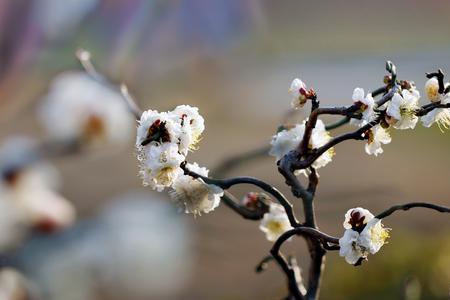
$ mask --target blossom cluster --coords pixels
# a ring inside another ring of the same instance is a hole
[[[376,218],[368,210],[358,207],[347,211],[343,225],[346,230],[342,238],[339,239],[340,251],[340,256],[344,257],[349,264],[356,265],[361,264],[362,260],[367,259],[367,255],[377,253],[384,244],[389,236],[389,230],[382,225],[380,219]]]
[[[156,191],[162,191],[166,188],[171,188],[170,195],[186,212],[196,215],[209,212],[218,206],[223,192],[219,187],[207,184],[200,179],[195,179],[190,176],[185,175],[180,165],[184,162],[188,152],[196,149],[205,128],[203,117],[198,113],[198,108],[185,105],[181,105],[168,112],[160,112],[152,110],[145,111],[140,118],[137,130],[136,151],[140,169],[139,173],[144,185],[149,186]],[[185,165],[188,169],[202,176],[207,176],[209,171],[205,168],[200,167],[195,163]]]
[[[0,220],[0,252],[10,250],[16,247],[32,229],[47,232],[52,232],[59,229],[65,228],[73,223],[75,219],[75,210],[72,204],[58,193],[59,182],[56,170],[50,163],[42,161],[41,162],[19,167],[22,161],[33,154],[34,141],[28,138],[20,137],[14,137],[5,142],[0,149],[1,174],[0,183],[0,209],[2,213]]]
[[[280,159],[289,152],[295,149],[299,144],[303,138],[305,131],[306,121],[302,122],[289,129],[284,129],[273,136],[271,143],[271,147],[269,154],[273,156],[278,160]],[[308,147],[312,150],[321,147],[331,140],[331,136],[325,127],[325,125],[322,120],[318,119],[315,127],[312,132]],[[332,159],[335,153],[334,148],[330,148],[316,160],[313,162],[312,167],[316,169],[326,166]],[[305,170],[299,171],[306,174]]]
[[[358,87],[354,89],[352,97],[353,103],[358,109],[354,117],[350,118],[350,124],[362,127],[375,120],[384,112],[382,120],[364,133],[366,140],[365,150],[367,154],[376,156],[383,153],[382,145],[389,144],[392,140],[389,132],[389,128],[400,129],[414,129],[419,119],[417,113],[420,108],[419,104],[420,94],[413,82],[406,81],[400,86],[390,101],[378,106],[371,93],[365,94],[364,89]],[[278,160],[290,151],[296,148],[303,137],[305,126],[305,122],[296,125],[292,128],[283,130],[272,138],[270,154],[275,156]],[[423,125],[429,127],[435,123],[441,128],[450,128],[450,108],[436,108],[420,118]],[[439,81],[433,76],[425,84],[425,92],[429,101],[444,104],[450,103],[449,83],[445,84],[445,91],[439,94]],[[304,106],[308,99],[306,86],[299,78],[293,80],[289,91],[293,98],[293,107],[300,108]],[[309,147],[314,149],[326,143],[331,138],[320,119],[314,130]],[[331,160],[334,152],[332,147],[325,153],[311,166],[317,168],[325,166]]]

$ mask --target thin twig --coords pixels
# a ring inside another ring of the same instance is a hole
[[[260,273],[266,270],[268,266],[268,262],[272,261],[274,259],[273,256],[269,255],[267,256],[266,256],[259,262],[255,268],[255,272]]]
[[[294,235],[300,235],[308,238],[307,241],[315,240],[321,243],[329,243],[338,244],[339,242],[338,238],[330,236],[316,229],[302,226],[290,230],[282,234],[275,242],[270,252],[288,278],[288,287],[291,294],[295,299],[302,299],[306,296],[300,292],[299,281],[296,277],[294,270],[288,263],[285,257],[280,251],[283,244]],[[311,286],[311,281],[317,281],[317,277],[313,279],[309,278],[308,292],[311,296],[316,294],[318,287],[318,283],[316,283]],[[321,268],[324,251],[320,251],[320,253],[313,254],[311,251],[311,256],[320,255],[320,259],[316,259],[316,257],[312,257],[313,261],[312,264],[318,261]],[[320,276],[320,272],[318,272],[314,266],[313,268],[315,273],[311,276]],[[308,296],[306,299],[310,299]]]
[[[237,200],[233,197],[231,193],[227,192],[225,192],[221,199],[227,206],[240,215],[245,219],[252,220],[258,220],[262,219],[267,210],[259,209],[261,210],[253,210],[249,209],[246,207],[239,204],[238,204]]]
[[[242,184],[249,184],[254,185],[260,188],[273,196],[284,208],[289,219],[290,223],[292,227],[297,227],[301,225],[296,218],[294,213],[292,204],[288,201],[284,195],[273,186],[261,180],[251,177],[237,177],[226,179],[214,179],[206,177],[191,171],[186,167],[186,164],[181,164],[185,174],[190,176],[194,178],[201,178],[204,182],[218,186],[225,190],[230,188],[235,185]]]
[[[110,89],[115,91],[121,94],[130,112],[134,115],[137,120],[139,120],[141,116],[143,111],[140,109],[135,100],[130,94],[125,84],[117,85],[113,83],[100,73],[96,69],[94,65],[91,60],[91,53],[81,48],[76,51],[76,56],[80,62],[80,63],[88,75],[94,80]]]
[[[450,213],[450,208],[443,206],[428,203],[422,202],[414,202],[410,203],[405,204],[392,206],[392,207],[377,215],[376,218],[381,219],[385,218],[389,216],[395,212],[399,210],[403,210],[406,211],[412,208],[420,207],[422,208],[426,208],[438,211],[439,212],[446,213]]]

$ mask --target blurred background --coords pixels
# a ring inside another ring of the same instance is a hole
[[[426,79],[424,74],[440,68],[450,73],[450,1],[336,1],[332,2],[232,0],[147,0],[35,0],[0,1],[0,139],[17,134],[43,138],[44,134],[35,114],[52,78],[62,71],[80,69],[74,54],[79,47],[89,50],[99,70],[113,80],[126,82],[142,108],[164,111],[183,103],[198,106],[207,123],[200,149],[188,158],[212,169],[227,157],[267,145],[290,105],[289,86],[293,78],[299,77],[316,90],[322,105],[349,104],[354,87],[363,87],[366,91],[381,87],[386,59],[390,59],[397,65],[399,78],[413,80],[421,91]],[[55,160],[62,177],[62,194],[74,204],[78,213],[78,223],[66,232],[29,241],[13,254],[23,274],[43,291],[45,299],[69,300],[74,299],[279,299],[285,294],[285,278],[274,263],[263,274],[255,274],[254,267],[270,248],[256,222],[245,221],[223,205],[210,213],[193,219],[192,215],[174,214],[165,193],[159,194],[141,186],[133,146],[123,148],[107,147]],[[378,157],[365,155],[363,143],[349,142],[338,146],[332,163],[320,170],[320,182],[316,199],[318,223],[322,230],[336,236],[343,235],[343,217],[348,208],[362,206],[375,213],[397,203],[420,201],[449,205],[450,151],[450,133],[418,125],[416,131],[394,131],[392,143],[384,147],[385,153]],[[323,299],[447,299],[450,291],[450,223],[447,216],[419,209],[408,212],[400,212],[384,221],[392,229],[390,243],[360,267],[351,267],[336,252],[328,255],[321,293]],[[256,176],[271,183],[290,195],[276,169],[274,158],[267,156],[233,170],[229,175]],[[297,255],[305,271],[308,263],[303,241],[291,242],[286,251]],[[249,191],[249,186],[234,190],[238,196]],[[291,197],[300,216],[300,203]],[[299,113],[292,120],[302,121],[304,116]],[[348,127],[337,130],[333,135],[346,131]]]

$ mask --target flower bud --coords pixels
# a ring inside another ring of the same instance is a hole
[[[439,93],[439,85],[438,81],[435,77],[431,77],[425,84],[425,91],[428,98],[431,102],[438,102],[441,100],[441,96]]]
[[[241,205],[242,205],[249,209],[254,210],[260,210],[264,212],[266,212],[269,210],[270,198],[269,196],[263,193],[251,192],[249,192],[243,197],[241,201]]]

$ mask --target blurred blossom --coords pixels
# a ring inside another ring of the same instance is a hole
[[[40,119],[51,137],[62,139],[80,138],[89,143],[100,143],[105,142],[115,144],[128,144],[131,140],[134,134],[135,121],[133,116],[128,110],[127,106],[120,93],[96,81],[87,74],[83,72],[73,71],[67,71],[57,76],[53,81],[39,113]]]
[[[168,201],[156,198],[154,194],[133,194],[116,199],[98,218],[77,226],[59,235],[36,239],[25,248],[21,258],[24,264],[32,273],[31,277],[40,285],[45,299],[84,300],[95,300],[99,293],[109,299],[156,299],[160,297],[173,295],[178,292],[187,278],[191,261],[190,244],[190,230],[175,211]]]
[[[0,269],[0,300],[18,300],[31,299],[28,290],[28,286],[29,284],[22,274],[15,270],[9,267]]]
[[[0,168],[2,177],[0,183],[0,232],[0,251],[4,251],[15,247],[31,228],[47,231],[51,231],[71,225],[75,218],[75,210],[71,203],[55,192],[59,185],[58,174],[51,164],[42,162],[29,165],[26,163],[30,156],[36,155],[32,152],[36,146],[32,140],[21,137],[15,137],[7,141],[0,149]]]
[[[271,203],[270,205],[269,212],[265,213],[259,227],[259,229],[265,233],[267,240],[273,242],[277,240],[282,234],[293,228],[290,225],[289,219],[284,209],[280,204],[276,203]]]

